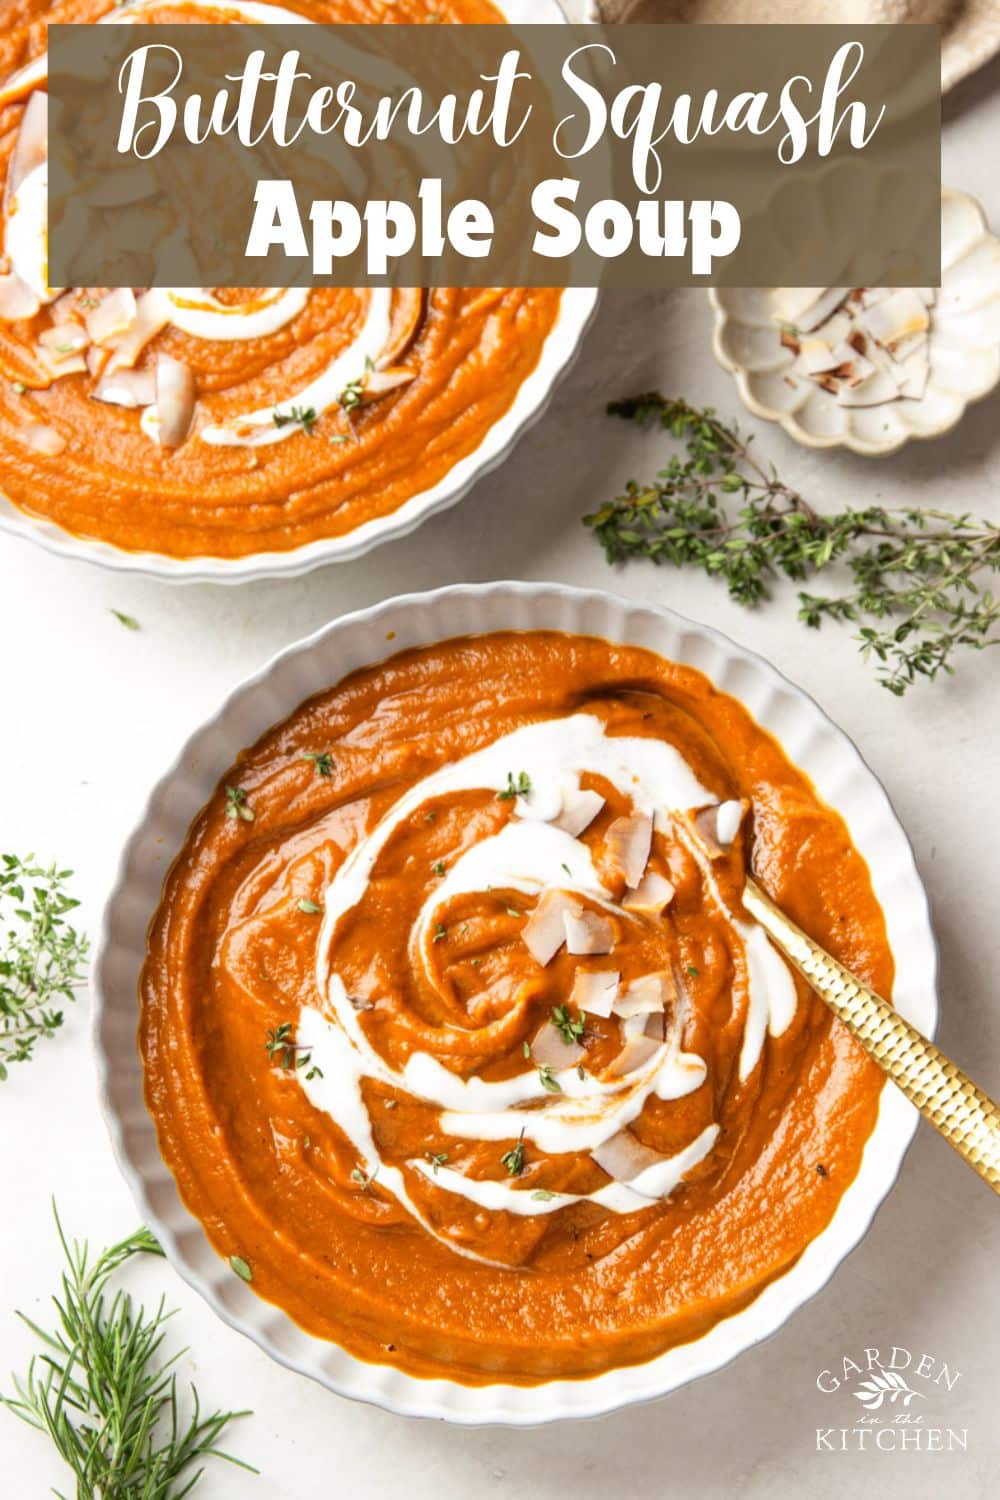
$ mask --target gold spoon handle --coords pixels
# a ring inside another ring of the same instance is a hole
[[[861,982],[781,912],[753,880],[747,877],[743,900],[747,910],[880,1067],[960,1155],[1000,1194],[1000,1108],[933,1044],[880,997]]]

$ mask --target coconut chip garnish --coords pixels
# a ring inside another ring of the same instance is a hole
[[[937,297],[934,288],[777,288],[772,295],[772,320],[781,327],[781,343],[795,356],[785,378],[811,382],[832,395],[840,406],[848,407],[874,406],[901,399],[920,400],[925,393],[930,373],[929,342],[931,311]]]

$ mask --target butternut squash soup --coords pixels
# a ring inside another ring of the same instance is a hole
[[[47,149],[45,28],[47,22],[166,22],[241,19],[238,0],[143,0],[117,7],[107,0],[19,0],[0,15],[0,128],[3,252],[0,268],[0,488],[12,503],[77,535],[101,539],[119,548],[172,556],[238,558],[346,535],[431,488],[478,448],[535,367],[561,306],[559,290],[219,289],[59,289],[48,286],[46,220]],[[503,18],[488,0],[400,0],[392,6],[393,21],[496,22]],[[387,8],[376,0],[293,0],[288,8],[316,22],[384,20]],[[273,7],[257,4],[252,18],[267,19]]]
[[[473,1384],[590,1376],[697,1338],[788,1270],[826,1225],[855,1174],[877,1114],[882,1075],[788,968],[741,906],[746,867],[793,918],[880,992],[890,993],[894,966],[867,869],[843,822],[742,706],[698,673],[647,651],[580,636],[528,631],[463,638],[398,655],[312,698],[237,759],[193,825],[164,885],[142,976],[140,1042],[148,1107],[181,1195],[219,1252],[307,1331],[364,1359]]]

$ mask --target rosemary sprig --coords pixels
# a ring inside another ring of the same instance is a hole
[[[1000,601],[983,584],[989,574],[1000,572],[1000,527],[970,515],[910,507],[869,507],[822,515],[751,452],[752,439],[705,410],[655,392],[610,404],[609,414],[668,430],[684,447],[650,483],[629,482],[623,493],[586,518],[611,563],[636,556],[680,567],[690,565],[724,579],[734,600],[751,607],[770,597],[770,580],[781,574],[801,583],[839,562],[847,568],[852,583],[839,595],[816,595],[800,590],[798,618],[816,629],[828,620],[856,623],[862,658],[876,660],[878,681],[899,697],[917,680],[951,672],[954,655],[963,647],[979,650],[1000,642]]]
[[[225,1411],[202,1417],[197,1390],[192,1388],[192,1414],[185,1424],[179,1407],[175,1368],[181,1354],[159,1359],[169,1317],[162,1301],[151,1316],[119,1290],[108,1301],[107,1284],[114,1273],[135,1254],[163,1255],[155,1238],[144,1227],[91,1261],[86,1243],[68,1243],[56,1212],[57,1229],[68,1267],[61,1276],[61,1292],[53,1298],[58,1315],[55,1328],[44,1329],[22,1313],[18,1315],[41,1343],[44,1351],[33,1357],[23,1379],[13,1378],[14,1396],[0,1399],[18,1418],[47,1434],[74,1476],[76,1500],[181,1500],[196,1486],[203,1469],[191,1467],[214,1455],[253,1473],[252,1467],[219,1450],[218,1443],[229,1422],[250,1413]]]
[[[65,892],[65,883],[74,872],[39,865],[32,854],[23,860],[11,853],[0,856],[0,968],[0,1081],[7,1080],[9,1064],[30,1060],[38,1039],[50,1037],[63,1025],[63,1012],[52,1002],[75,999],[75,990],[84,980],[89,941],[65,923],[65,916],[80,904]]]

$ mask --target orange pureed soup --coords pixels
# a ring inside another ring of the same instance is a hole
[[[792,917],[882,993],[890,993],[894,966],[868,872],[843,823],[742,706],[699,674],[644,650],[551,632],[469,637],[398,655],[309,700],[238,759],[196,820],[166,881],[141,981],[141,1043],[148,1106],[179,1191],[221,1255],[247,1262],[254,1292],[285,1309],[303,1328],[368,1360],[473,1384],[585,1376],[650,1358],[744,1307],[824,1229],[853,1177],[877,1115],[881,1074],[796,979],[740,905],[745,864]]]
[[[22,0],[0,7],[0,181],[5,183],[0,291],[0,465],[6,498],[74,533],[175,557],[241,557],[338,537],[391,512],[445,478],[457,462],[475,451],[534,369],[560,309],[560,291],[523,289],[400,291],[373,289],[146,291],[49,290],[44,247],[45,157],[44,74],[5,91],[1,82],[45,50],[45,22],[91,22],[108,14],[148,22],[219,20],[226,10],[211,0],[158,0],[117,8],[108,0]],[[390,9],[395,22],[497,22],[502,15],[488,0],[399,0]],[[288,0],[287,7],[317,22],[380,22],[388,11],[371,0]]]

